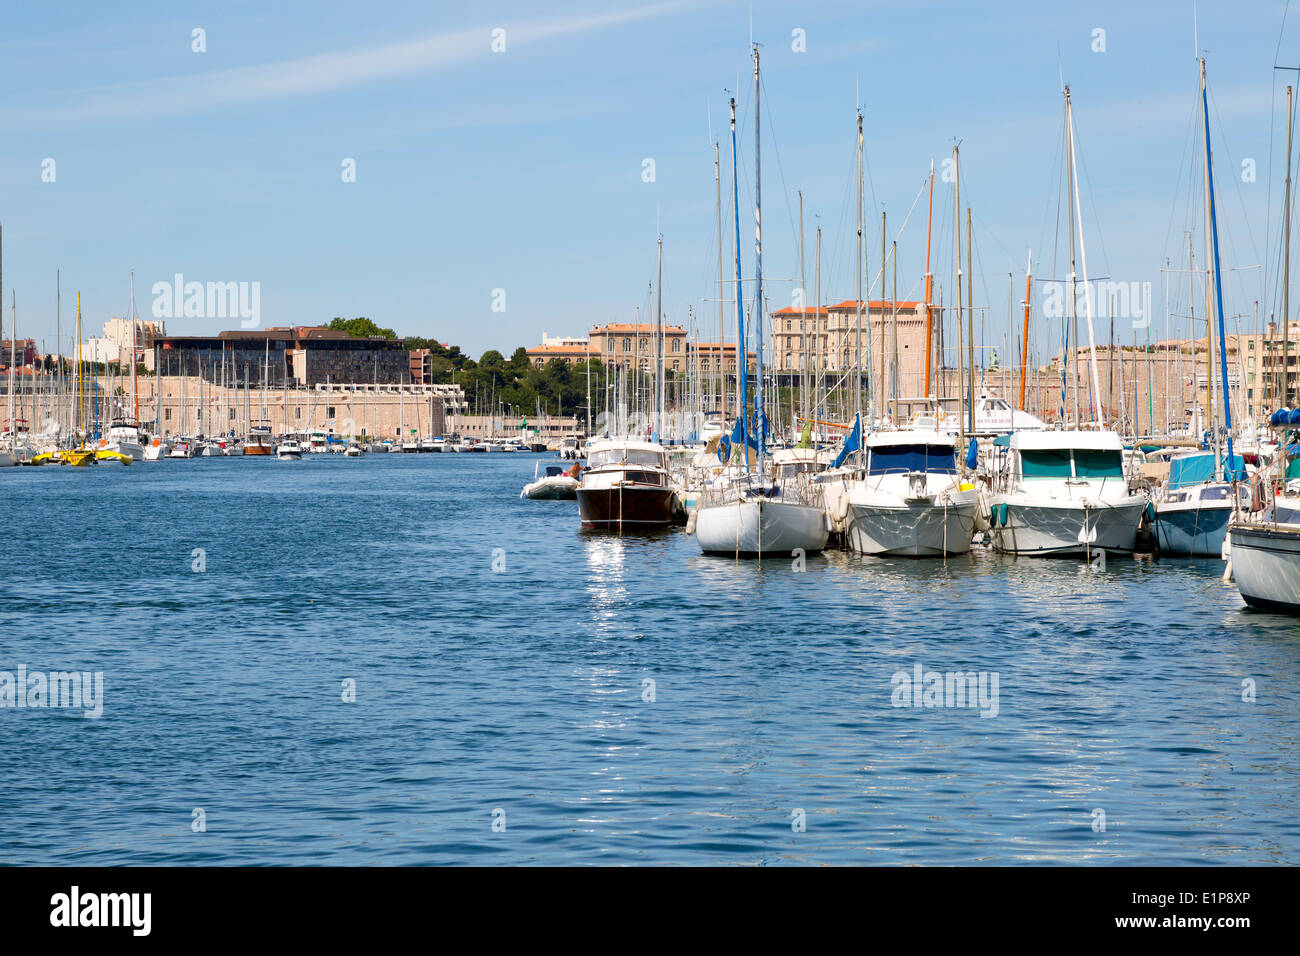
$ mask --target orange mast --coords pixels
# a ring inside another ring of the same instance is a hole
[[[932,158],[930,169],[927,227],[925,288],[924,292],[926,309],[925,332],[926,349],[925,362],[924,390],[923,397],[928,397],[930,392],[932,341],[932,315],[931,311],[932,291],[932,275],[930,269],[931,235],[933,200],[934,163]]]
[[[1031,276],[1032,252],[1030,251],[1027,258],[1026,277],[1026,290],[1024,304],[1024,324],[1022,342],[1022,359],[1020,379],[1019,408],[1025,411],[1025,399],[1028,353],[1028,344],[1031,292]]]

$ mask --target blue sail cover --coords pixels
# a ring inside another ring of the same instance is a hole
[[[1170,474],[1168,486],[1171,490],[1223,480],[1216,471],[1215,455],[1211,453],[1203,453],[1175,458],[1170,461]],[[1224,461],[1229,476],[1228,480],[1246,481],[1247,476],[1243,459],[1239,456],[1234,455],[1230,462]]]
[[[1280,409],[1272,414],[1269,419],[1270,424],[1276,427],[1281,427],[1300,426],[1300,409]]]
[[[860,416],[855,416],[854,426],[845,440],[841,451],[831,463],[831,468],[839,468],[850,454],[858,450],[861,446],[861,437]]]
[[[976,439],[972,438],[970,442],[966,458],[966,465],[969,470],[973,470],[977,467],[978,461],[978,443]]]

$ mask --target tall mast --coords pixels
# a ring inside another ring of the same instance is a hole
[[[967,207],[966,225],[967,229],[967,318],[968,378],[968,414],[969,430],[973,434],[975,430],[974,409],[975,360],[974,345],[973,318],[973,282],[971,209]],[[960,288],[957,293],[960,297]]]
[[[1083,238],[1082,217],[1075,157],[1071,104],[1067,86],[1066,91],[1066,112],[1068,132],[1069,159],[1074,195],[1073,207],[1078,231],[1080,260],[1083,274],[1085,310],[1089,337],[1089,350],[1092,390],[1096,400],[1100,401],[1099,377],[1096,357],[1092,302],[1086,262],[1086,249]]]
[[[1025,410],[1025,396],[1028,355],[1029,323],[1030,319],[1032,250],[1027,255],[1025,295],[1024,304],[1023,338],[1021,345],[1021,366],[1019,404],[1020,410]]]
[[[80,292],[77,296],[77,343],[76,347],[77,413],[78,446],[79,450],[84,450],[82,394],[81,341],[81,321]]]
[[[819,224],[816,231],[815,280],[815,310],[814,329],[818,345],[816,354],[821,355],[821,331],[822,313],[820,301],[821,255],[821,229]],[[821,368],[823,364],[819,359],[818,366],[818,380],[816,384],[816,403],[820,404],[822,396]],[[823,418],[821,414],[814,414],[813,418]]]
[[[663,352],[661,287],[662,283],[662,235],[657,240],[658,255],[657,274],[655,295],[656,307],[656,408],[655,428],[656,438],[662,441],[663,421],[664,357]]]
[[[886,364],[888,352],[885,342],[886,325],[884,310],[884,271],[887,260],[886,215],[882,210],[881,251],[881,259],[879,308],[880,326],[880,368],[881,372],[878,384],[872,379],[872,394],[878,397],[880,402],[880,411],[882,419],[889,415],[889,404],[887,398],[887,381]],[[869,331],[871,327],[869,293],[866,306]],[[869,340],[869,352],[872,347]]]
[[[715,140],[715,189],[718,245],[717,254],[718,278],[718,339],[719,347],[717,359],[718,387],[721,409],[721,420],[725,423],[726,417],[725,368],[723,357],[725,337],[724,332],[724,311],[725,307],[723,289],[723,240],[720,183],[720,152],[719,143]]]
[[[863,258],[863,120],[860,109],[857,115],[857,241],[856,253],[857,291],[855,333],[854,391],[855,397],[855,415],[859,423],[862,411],[861,380],[861,365],[862,359],[861,336],[863,309],[863,275],[865,268]],[[860,449],[856,455],[861,465],[862,454]]]
[[[800,405],[803,418],[807,420],[809,416],[808,399],[808,338],[806,318],[806,281],[804,247],[804,227],[802,190],[798,192],[799,214],[799,258],[800,278],[801,334],[800,338],[803,349],[802,374],[800,378],[801,401]]]
[[[730,100],[730,123],[732,148],[733,190],[733,214],[735,234],[735,307],[737,330],[738,381],[739,401],[737,410],[742,440],[741,452],[747,473],[749,469],[749,459],[747,447],[748,426],[747,405],[748,400],[747,349],[741,298],[741,283],[740,232],[738,188],[735,97]]]
[[[1233,447],[1231,416],[1226,355],[1226,341],[1221,283],[1219,279],[1220,273],[1220,260],[1214,200],[1213,172],[1211,157],[1205,60],[1202,56],[1200,63],[1200,73],[1205,141],[1206,185],[1210,214],[1210,228],[1212,240],[1213,272],[1219,336],[1220,370],[1223,388],[1224,425],[1227,432],[1228,462],[1224,475],[1226,480],[1232,469]]]
[[[925,352],[923,397],[930,397],[931,361],[933,348],[932,341],[932,302],[933,278],[930,267],[931,247],[931,236],[933,204],[934,163],[932,158],[930,163],[926,250],[926,268],[924,280],[925,315]]]
[[[134,295],[134,274],[132,270],[131,275],[131,300],[130,317],[131,339],[132,382],[133,414],[134,423],[138,426],[139,422],[139,405],[137,371],[137,358],[136,354],[137,336],[136,317]],[[224,367],[224,354],[223,356],[223,369]]]
[[[756,416],[754,425],[759,452],[759,473],[761,478],[763,470],[764,430],[763,357],[764,337],[764,306],[762,282],[761,221],[761,161],[760,138],[760,82],[758,46],[753,46],[754,70],[755,120],[755,214],[756,290],[755,313],[756,365]]]
[[[1216,408],[1214,327],[1213,320],[1214,309],[1212,296],[1214,287],[1212,233],[1212,215],[1209,177],[1210,167],[1208,134],[1204,142],[1204,173],[1206,177],[1203,190],[1205,259],[1206,271],[1205,277],[1206,327],[1206,386],[1207,410],[1215,459],[1217,468],[1222,459]],[[1205,90],[1204,58],[1200,62],[1200,78],[1202,94]],[[1195,329],[1191,337],[1195,342]]]
[[[1292,217],[1291,194],[1292,136],[1293,109],[1292,105],[1293,87],[1288,84],[1287,91],[1288,114],[1287,119],[1287,165],[1285,185],[1285,208],[1284,219],[1285,223],[1283,300],[1283,343],[1281,403],[1283,407],[1290,407],[1290,372],[1288,367],[1289,355],[1289,257],[1291,245],[1291,223]]]
[[[957,393],[959,397],[957,415],[959,427],[959,438],[964,441],[966,430],[966,418],[961,407],[961,396],[965,377],[963,367],[963,326],[961,248],[959,166],[959,146],[953,146],[954,192],[954,266],[956,277],[955,289],[956,313],[958,377]]]
[[[898,412],[899,388],[899,363],[897,317],[897,241],[894,241],[891,248],[892,260],[891,322],[892,330],[892,366],[893,370],[892,389],[892,395],[894,402],[894,414]]]

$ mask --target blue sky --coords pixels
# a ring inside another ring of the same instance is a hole
[[[0,14],[0,55],[7,65],[0,103],[0,193],[6,333],[11,289],[17,290],[20,333],[53,343],[56,268],[62,270],[65,329],[79,289],[89,335],[127,307],[129,271],[135,270],[138,313],[149,315],[152,283],[183,273],[187,280],[261,282],[262,325],[311,324],[361,314],[402,332],[459,344],[472,354],[538,343],[542,334],[581,334],[594,322],[633,320],[654,276],[656,231],[664,236],[664,313],[681,325],[693,308],[716,339],[713,137],[723,137],[724,183],[729,184],[725,89],[739,88],[744,272],[752,275],[752,112],[750,34],[763,45],[764,270],[773,307],[786,306],[798,271],[796,189],[803,189],[810,288],[813,229],[823,225],[823,300],[853,296],[854,106],[863,106],[866,132],[868,268],[879,268],[879,211],[899,244],[899,295],[917,295],[924,270],[925,196],[899,234],[930,166],[961,139],[962,203],[974,209],[977,300],[1000,335],[1006,326],[1008,271],[1020,288],[1027,249],[1034,248],[1036,276],[1065,275],[1063,231],[1055,228],[1060,173],[1061,75],[1073,90],[1090,273],[1153,285],[1158,328],[1165,257],[1185,263],[1185,228],[1199,229],[1199,180],[1194,180],[1197,82],[1191,2],[993,3],[923,2],[548,4],[142,2],[128,6],[87,3],[8,4]],[[1280,2],[1199,3],[1199,47],[1207,52],[1224,259],[1228,315],[1267,313],[1276,297],[1286,75],[1273,62],[1300,64],[1300,11]],[[952,187],[936,183],[933,272],[951,286]],[[237,325],[228,320],[169,319],[169,333],[194,335]],[[506,52],[491,52],[492,29],[505,28]],[[191,52],[193,28],[206,31],[206,53]],[[340,180],[343,159],[356,160],[356,183]],[[1256,181],[1241,182],[1241,161],[1255,159]],[[43,159],[55,159],[56,181],[41,182]],[[506,290],[506,312],[492,311],[493,289]],[[792,51],[793,30],[804,30],[807,52]],[[643,159],[655,160],[655,181],[642,181]],[[1093,52],[1095,29],[1105,30],[1105,52]]]

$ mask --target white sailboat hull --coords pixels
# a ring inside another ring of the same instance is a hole
[[[824,550],[828,536],[827,523],[823,509],[812,505],[759,498],[701,507],[696,512],[695,536],[703,553],[740,555],[789,554],[798,548],[807,554]]]
[[[993,508],[994,518],[998,517],[998,509],[1005,507],[1006,518],[992,523],[994,541],[999,550],[1012,554],[1073,556],[1099,550],[1130,553],[1135,550],[1137,530],[1146,501],[1142,496],[1132,496],[1118,503],[1097,503],[1087,506],[1081,501],[1063,501],[1055,503],[1038,503],[1018,497],[995,497]]]
[[[1261,526],[1235,525],[1228,530],[1233,577],[1243,598],[1251,607],[1300,615],[1300,526]]]

